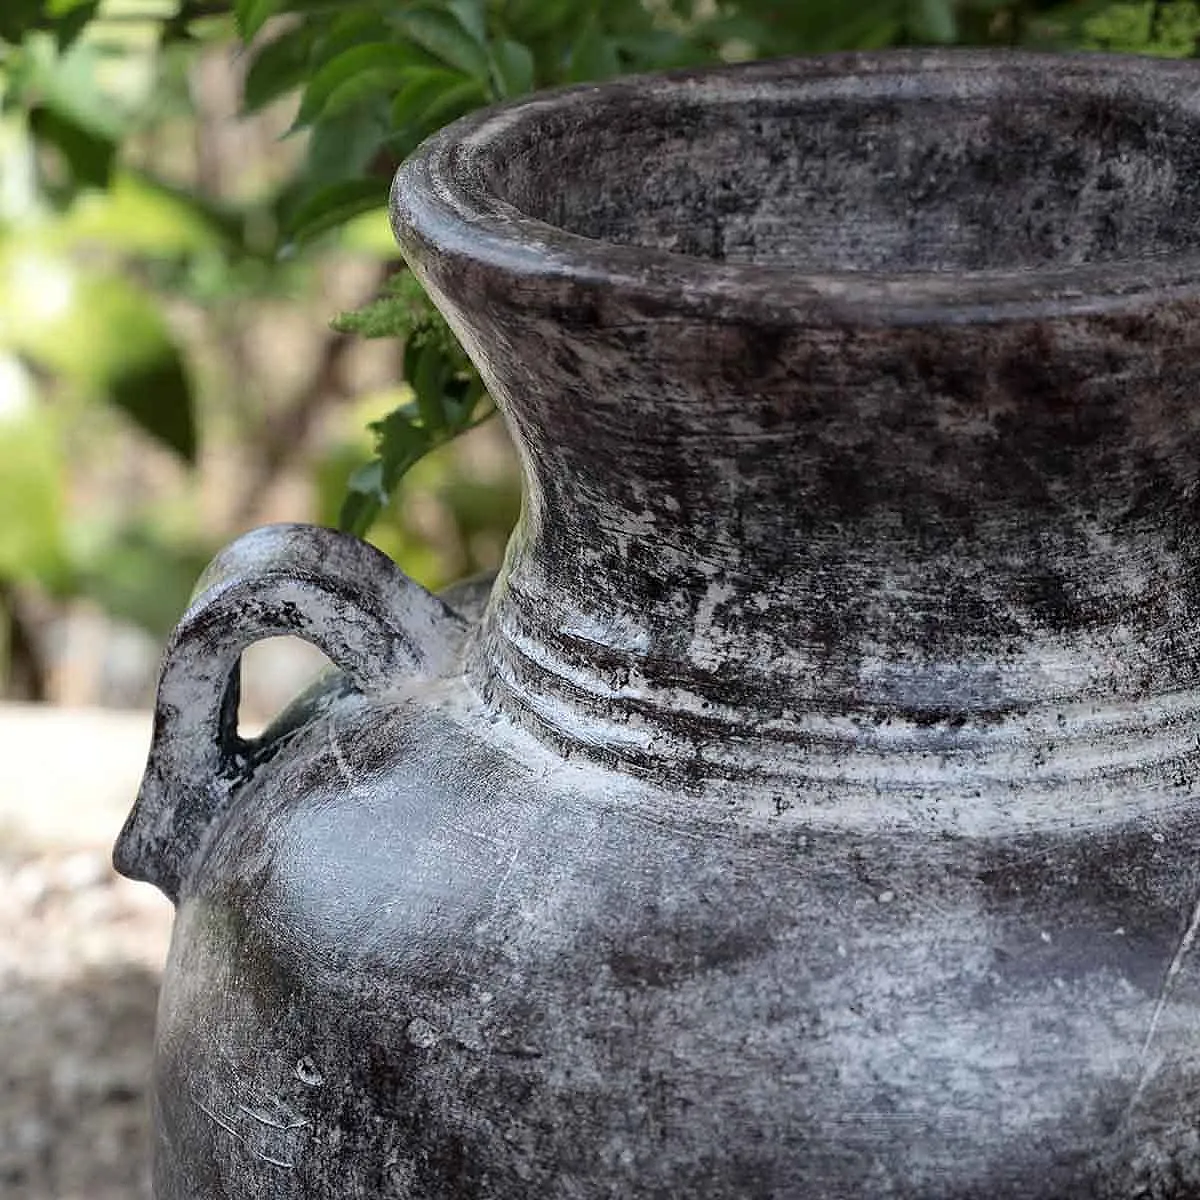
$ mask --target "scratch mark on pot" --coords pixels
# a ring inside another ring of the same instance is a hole
[[[197,1098],[193,1092],[193,1100],[199,1109],[203,1112],[216,1124],[225,1131],[239,1143],[245,1144],[245,1139],[231,1124]]]
[[[1150,1061],[1150,1050],[1159,1028],[1165,1009],[1187,956],[1193,947],[1200,932],[1200,897],[1192,910],[1190,919],[1164,977],[1146,1035],[1139,1054],[1140,1075],[1138,1083],[1126,1109],[1126,1119],[1132,1113],[1159,1064]]]
[[[503,847],[505,842],[471,826],[466,821],[456,821],[453,827],[455,832],[466,836],[490,846],[498,849]]]
[[[279,1157],[255,1146],[234,1124],[236,1117],[232,1115],[222,1115],[199,1099],[193,1090],[192,1098],[197,1107],[215,1124],[241,1145],[257,1160],[284,1169],[293,1170],[296,1164],[292,1159]],[[281,1123],[263,1112],[247,1105],[238,1103],[237,1110],[270,1129],[287,1134],[307,1124],[303,1118],[288,1119],[286,1123]]]
[[[291,1120],[281,1121],[273,1119],[262,1111],[239,1103],[238,1109],[260,1123],[271,1128],[286,1131],[297,1129],[306,1125],[308,1121],[298,1117]]]
[[[358,778],[345,757],[341,749],[336,730],[336,722],[331,718],[327,723],[328,743],[332,755],[338,766],[344,780],[350,787],[356,787],[359,782]]]
[[[263,1162],[289,1170],[295,1168],[295,1162],[274,1158],[266,1154],[252,1150],[252,1152],[257,1159]]]
[[[499,911],[502,896],[520,856],[521,848],[518,846],[513,849],[503,874],[498,882],[493,896],[492,909],[492,916],[495,917]]]

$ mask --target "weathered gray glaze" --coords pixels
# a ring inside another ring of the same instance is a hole
[[[1056,1199],[1200,1196],[1200,821],[1196,777],[1200,730],[1200,70],[1141,60],[915,52],[759,65],[550,94],[467,119],[430,141],[398,174],[392,214],[402,248],[484,373],[524,456],[527,505],[483,615],[475,592],[437,602],[350,539],[297,526],[251,535],[186,617],[166,660],[159,737],[118,861],[179,900],[158,1031],[156,1185],[160,1200],[376,1197]],[[228,731],[230,666],[246,640],[288,630],[310,637],[344,667],[254,746]]]

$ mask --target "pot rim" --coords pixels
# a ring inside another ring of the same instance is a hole
[[[497,193],[489,179],[510,136],[578,113],[582,123],[598,102],[638,104],[676,98],[715,104],[771,95],[861,95],[903,82],[906,97],[970,96],[1003,80],[1042,88],[1047,96],[1115,94],[1193,114],[1200,132],[1200,65],[1186,61],[1096,53],[1061,54],[979,49],[899,50],[768,60],[642,75],[543,91],[468,114],[427,139],[397,170],[390,197],[391,226],[406,256],[422,276],[433,258],[470,262],[520,282],[523,299],[561,300],[563,287],[615,290],[635,309],[686,318],[765,321],[772,324],[861,325],[965,324],[1074,315],[1131,313],[1170,301],[1200,299],[1200,232],[1195,252],[1061,266],[940,272],[820,271],[805,267],[723,262],[650,247],[594,239],[527,214]]]

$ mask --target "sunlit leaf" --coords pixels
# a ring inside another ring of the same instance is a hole
[[[62,121],[69,122],[96,136],[117,140],[127,132],[127,118],[113,101],[113,96],[103,85],[103,54],[99,47],[87,42],[80,42],[60,53],[48,39],[29,39],[23,48],[18,90],[29,108],[51,109]]]
[[[65,474],[60,440],[46,410],[36,405],[32,382],[18,358],[0,353],[0,494],[0,579],[21,581],[50,576],[58,570],[62,557],[62,502]]]
[[[109,273],[83,274],[67,262],[48,256],[17,253],[6,261],[0,274],[0,343],[21,352],[82,390],[116,405],[144,431],[191,463],[197,449],[192,389],[183,358],[153,298],[129,280]]]
[[[64,248],[92,244],[113,250],[156,256],[174,256],[214,250],[223,244],[233,246],[241,240],[240,221],[193,194],[173,189],[131,171],[115,171],[109,189],[80,195],[58,223],[42,235],[47,244]]]
[[[44,14],[50,19],[55,20],[81,12],[89,13],[95,11],[98,7],[97,0],[44,0],[43,7]]]

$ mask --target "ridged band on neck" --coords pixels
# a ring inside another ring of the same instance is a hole
[[[580,646],[554,645],[522,630],[510,611],[497,604],[485,619],[472,653],[468,676],[486,704],[572,760],[583,758],[606,768],[775,819],[836,826],[884,824],[897,829],[936,829],[953,835],[1010,832],[1022,826],[1051,827],[1105,822],[1181,803],[1192,793],[1200,734],[1200,688],[1137,699],[1048,700],[998,711],[889,712],[878,708],[829,712],[813,708],[716,703],[684,688],[658,691],[642,686],[634,661],[622,676],[596,670]]]

